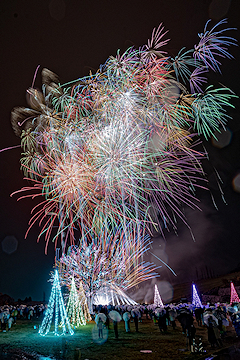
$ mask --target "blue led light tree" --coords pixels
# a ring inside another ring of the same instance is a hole
[[[154,305],[158,307],[163,307],[164,305],[162,300],[158,289],[157,284],[155,284],[155,288],[154,299]]]
[[[202,304],[198,294],[196,288],[195,284],[192,284],[192,304],[196,307],[202,307]]]
[[[66,309],[64,305],[59,278],[58,272],[59,271],[55,270],[54,277],[51,294],[45,316],[39,329],[39,334],[43,336],[47,335],[50,330],[53,318],[53,315],[55,315],[54,320],[54,330],[53,332],[55,336],[64,335],[68,332],[72,335],[75,334],[70,325],[67,315]],[[60,323],[62,331],[61,334],[58,331],[60,327]]]

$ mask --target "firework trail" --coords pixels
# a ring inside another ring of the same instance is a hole
[[[73,275],[77,287],[83,286],[87,297],[94,303],[99,302],[99,299],[107,293],[112,294],[112,300],[117,303],[119,298],[130,303],[130,299],[125,295],[125,291],[129,290],[142,282],[158,276],[157,267],[152,263],[146,262],[142,260],[144,253],[149,250],[151,242],[149,236],[136,234],[136,238],[133,238],[133,232],[129,232],[127,239],[123,230],[114,230],[111,235],[107,235],[106,231],[102,232],[97,237],[93,235],[91,241],[86,241],[86,237],[80,242],[81,248],[75,245],[68,248],[67,254],[62,256],[57,265],[58,267],[62,283],[70,288]]]
[[[42,227],[39,236],[45,236],[46,250],[50,239],[56,243],[60,238],[63,254],[69,245],[75,245],[75,238],[81,238],[83,249],[90,239],[82,234],[94,234],[97,238],[104,227],[108,240],[112,229],[121,228],[126,238],[130,234],[129,225],[134,234],[146,230],[150,233],[155,229],[163,233],[165,228],[176,228],[176,215],[189,226],[182,210],[183,206],[198,207],[195,192],[196,187],[206,187],[201,163],[205,153],[198,150],[201,137],[208,139],[225,126],[228,119],[226,107],[233,107],[229,101],[236,96],[227,88],[213,88],[211,85],[202,90],[208,79],[202,75],[209,71],[219,71],[220,63],[219,58],[231,58],[228,47],[237,43],[234,39],[225,35],[229,29],[218,30],[218,26],[226,25],[225,18],[208,31],[209,21],[205,26],[203,34],[199,34],[200,42],[191,50],[181,49],[176,57],[171,57],[163,49],[170,39],[165,39],[166,32],[162,24],[153,30],[152,36],[145,45],[138,49],[131,47],[122,54],[118,51],[116,56],[110,56],[97,72],[64,85],[60,85],[58,77],[47,69],[42,70],[42,93],[32,87],[28,91],[30,108],[16,108],[12,110],[11,122],[16,135],[20,137],[22,150],[21,167],[29,185],[18,191],[19,198],[29,197],[42,199],[32,212],[28,232],[36,222]],[[81,237],[76,236],[76,232],[82,233]],[[136,236],[129,237],[136,242]]]

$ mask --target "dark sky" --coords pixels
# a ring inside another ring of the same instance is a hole
[[[133,45],[142,46],[151,35],[153,28],[163,22],[171,40],[167,46],[167,51],[175,56],[182,47],[189,49],[198,42],[197,34],[203,31],[206,21],[211,17],[215,22],[227,16],[230,27],[240,27],[239,19],[240,9],[240,0],[160,0],[156,1],[70,0],[54,0],[50,1],[38,0],[22,0],[14,1],[2,0],[0,4],[0,64],[1,126],[0,149],[20,144],[19,138],[14,135],[10,122],[10,110],[16,106],[26,106],[26,89],[31,86],[35,70],[39,64],[41,69],[46,67],[58,74],[62,84],[88,74],[90,70],[94,71],[111,55],[115,55],[118,48],[123,50]],[[233,118],[228,125],[233,134],[230,144],[221,150],[208,143],[210,163],[205,165],[209,175],[210,186],[219,210],[215,210],[209,192],[199,194],[201,211],[185,209],[196,241],[194,242],[188,229],[180,224],[178,236],[172,233],[166,234],[166,239],[155,238],[153,244],[154,252],[171,266],[178,275],[176,279],[169,270],[162,269],[158,283],[167,287],[177,281],[191,280],[208,270],[216,275],[232,270],[240,263],[240,194],[233,190],[232,181],[240,169],[240,127],[239,102],[236,100],[237,109],[229,111]],[[54,259],[54,247],[51,243],[48,248],[48,255],[44,254],[44,238],[37,244],[38,226],[33,228],[28,237],[24,239],[32,205],[31,200],[17,201],[17,197],[10,197],[11,193],[19,189],[26,184],[20,171],[20,149],[0,152],[0,242],[2,243],[6,236],[14,236],[19,243],[16,252],[7,254],[0,245],[0,292],[8,294],[16,299],[30,296],[36,300],[42,300],[44,290],[48,299],[51,286],[47,283]],[[223,60],[222,74],[213,75],[213,80],[218,81],[231,88],[235,93],[240,94],[239,48],[233,46],[230,50],[236,60]],[[223,180],[223,188],[227,205],[223,201],[213,174],[213,166],[217,169]],[[144,290],[151,299],[152,283]],[[36,80],[36,86],[41,87],[40,71]],[[239,31],[230,34],[239,39]]]

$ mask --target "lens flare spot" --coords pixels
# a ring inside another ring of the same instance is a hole
[[[94,325],[93,329],[92,330],[92,338],[94,342],[100,345],[106,342],[108,338],[108,330],[104,324],[99,324],[101,325]]]
[[[209,16],[210,18],[215,20],[219,20],[225,16],[227,15],[229,8],[231,4],[231,0],[212,0],[212,1],[209,7]]]
[[[237,192],[240,193],[240,173],[238,173],[234,178],[232,182],[233,189]]]
[[[16,236],[6,236],[2,242],[2,249],[5,253],[10,254],[11,254],[17,250],[18,242],[18,240],[14,237]]]
[[[232,137],[232,132],[230,129],[226,128],[226,129],[221,131],[221,133],[217,132],[214,133],[214,136],[217,138],[212,137],[212,145],[218,148],[223,148],[227,146],[231,143]]]
[[[157,283],[159,291],[160,294],[162,299],[163,303],[168,303],[172,301],[173,295],[173,288],[171,284],[169,282],[165,281],[162,281]]]
[[[62,20],[65,16],[66,9],[66,5],[64,1],[65,0],[51,0],[49,4],[49,11],[52,18],[58,21]]]

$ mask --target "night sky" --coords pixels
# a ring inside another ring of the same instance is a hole
[[[0,62],[1,126],[0,149],[20,144],[20,139],[16,137],[11,127],[10,118],[11,108],[18,106],[27,106],[26,97],[26,90],[31,86],[36,68],[41,66],[34,86],[41,88],[41,69],[45,67],[59,75],[62,84],[88,74],[91,69],[94,73],[110,55],[115,55],[118,49],[125,50],[132,45],[141,46],[151,37],[152,30],[162,22],[171,40],[165,48],[174,58],[182,47],[191,48],[198,42],[198,33],[203,32],[204,25],[209,18],[213,19],[213,24],[227,16],[228,26],[240,28],[239,16],[240,12],[240,0],[157,0],[128,1],[100,0],[54,0],[50,1],[38,0],[26,0],[16,1],[2,0],[0,4]],[[240,264],[240,193],[233,190],[232,181],[240,171],[240,129],[239,100],[235,100],[236,110],[227,110],[233,119],[227,124],[233,135],[229,145],[220,149],[212,145],[211,141],[206,145],[210,156],[210,161],[205,163],[205,168],[208,173],[209,185],[219,211],[214,207],[209,190],[198,192],[202,211],[185,209],[188,220],[195,238],[194,242],[189,230],[179,221],[178,237],[174,232],[166,233],[165,240],[156,236],[153,240],[153,252],[169,264],[177,274],[177,278],[164,267],[159,270],[161,277],[156,281],[163,292],[177,282],[194,280],[207,274],[217,275],[231,271]],[[35,300],[43,300],[43,292],[48,300],[50,292],[49,276],[54,260],[54,246],[51,242],[46,256],[44,252],[45,243],[43,238],[37,243],[39,229],[36,225],[30,232],[26,240],[24,238],[33,204],[30,199],[17,201],[17,196],[10,197],[11,193],[27,185],[20,170],[19,162],[21,150],[17,148],[0,153],[0,212],[0,292],[10,294],[14,299],[30,297]],[[231,47],[230,52],[236,58],[232,60],[223,59],[222,74],[212,75],[212,81],[217,81],[231,88],[236,94],[240,95],[239,47]],[[146,294],[145,300],[150,301],[153,295],[153,284],[151,283],[136,291],[138,297],[141,292]],[[17,238],[17,250],[9,254],[4,251],[6,245],[13,237]],[[223,200],[214,175],[214,166],[222,178],[222,187],[227,206]],[[230,34],[239,39],[239,30]],[[149,254],[149,259],[161,264]]]

